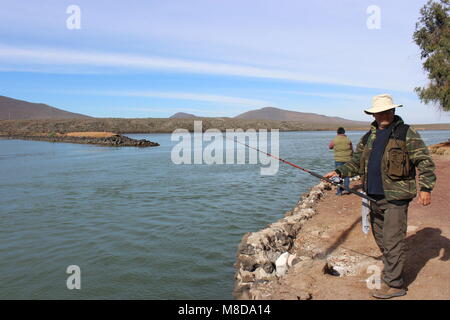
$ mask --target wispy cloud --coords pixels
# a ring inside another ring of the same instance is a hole
[[[319,97],[332,99],[349,100],[361,102],[363,101],[367,102],[368,98],[368,95],[347,94],[333,93],[318,92],[296,91],[283,91],[284,93],[296,95],[306,96]]]
[[[288,0],[284,1],[236,0],[219,1],[195,0],[195,5],[190,1],[178,0],[166,1],[133,0],[132,6],[125,2],[76,0],[82,11],[82,30],[66,30],[66,1],[42,0],[38,2],[6,1],[0,12],[0,84],[2,93],[61,106],[72,106],[74,113],[80,108],[93,111],[97,106],[145,108],[142,112],[158,111],[165,116],[163,107],[202,108],[206,111],[230,114],[269,105],[305,112],[313,111],[356,119],[361,116],[361,108],[368,105],[373,94],[391,93],[396,101],[415,107],[404,109],[410,115],[443,121],[432,108],[427,108],[417,100],[413,88],[427,83],[426,75],[423,71],[418,47],[412,42],[412,34],[421,8],[428,0],[378,0],[376,4],[382,9],[382,27],[378,30],[369,30],[366,25],[368,1],[344,0],[337,2]],[[55,90],[79,90],[81,94],[59,94]],[[86,90],[92,90],[92,96],[85,98]],[[407,103],[404,98],[410,98],[413,102]]]
[[[145,91],[86,91],[85,93],[89,94],[108,95],[114,96],[141,97],[150,97],[167,99],[186,100],[213,102],[228,104],[246,105],[257,106],[266,106],[273,103],[267,101],[238,97],[228,96],[197,93],[173,92]]]
[[[143,107],[139,108],[133,107],[115,107],[110,109],[122,111],[131,111],[149,113],[162,113],[167,116],[167,112],[171,112],[175,113],[177,112],[196,113],[195,115],[200,117],[207,116],[221,117],[225,116],[223,112],[207,110],[192,108],[181,108],[159,107]]]
[[[57,65],[69,67],[72,66],[84,66],[125,68],[129,70],[160,70],[178,73],[186,73],[209,74],[232,76],[260,78],[316,83],[339,85],[368,88],[372,87],[360,82],[355,82],[338,79],[334,79],[330,77],[324,77],[285,70],[262,68],[236,64],[196,61],[184,59],[176,59],[151,56],[142,56],[138,55],[98,52],[92,52],[68,50],[49,48],[28,48],[14,47],[0,44],[0,63],[9,63],[32,64],[36,69],[36,65],[53,66]],[[72,69],[67,67],[68,74]],[[43,68],[41,72],[47,72]],[[19,71],[21,67],[17,67]]]
[[[59,91],[52,90],[53,93],[75,94],[90,95],[114,96],[127,97],[144,97],[165,99],[197,101],[236,105],[245,106],[264,106],[273,105],[276,103],[262,100],[231,96],[217,95],[205,93],[169,92],[171,91],[132,91],[108,90],[104,91],[100,90],[57,90]]]

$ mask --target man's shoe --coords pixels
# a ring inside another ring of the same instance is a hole
[[[389,299],[395,297],[403,296],[406,295],[406,290],[402,288],[396,288],[388,286],[386,283],[382,282],[381,285],[380,289],[376,289],[373,293],[372,296],[379,299]]]

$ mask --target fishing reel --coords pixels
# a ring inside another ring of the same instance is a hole
[[[343,183],[343,179],[338,176],[333,176],[330,180],[335,184],[341,184]]]

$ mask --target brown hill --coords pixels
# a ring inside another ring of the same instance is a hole
[[[240,119],[250,119],[267,120],[290,121],[300,121],[305,123],[316,124],[321,124],[325,123],[330,124],[334,124],[358,126],[367,126],[368,122],[350,120],[338,117],[331,117],[313,113],[307,113],[285,110],[277,108],[271,107],[266,107],[261,109],[249,111],[234,117]]]
[[[178,112],[168,118],[173,119],[184,119],[195,118],[199,118],[196,115],[182,112]]]
[[[92,118],[85,115],[70,112],[55,108],[45,104],[37,103],[32,103],[3,96],[0,96],[0,120],[16,120],[39,119],[65,119],[88,118]]]

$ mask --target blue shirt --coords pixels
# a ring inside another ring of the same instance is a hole
[[[376,128],[376,137],[373,143],[371,152],[369,157],[367,173],[367,188],[368,194],[379,195],[384,195],[384,192],[381,175],[381,163],[385,148],[389,139],[392,128],[392,123],[390,126],[382,130]]]

